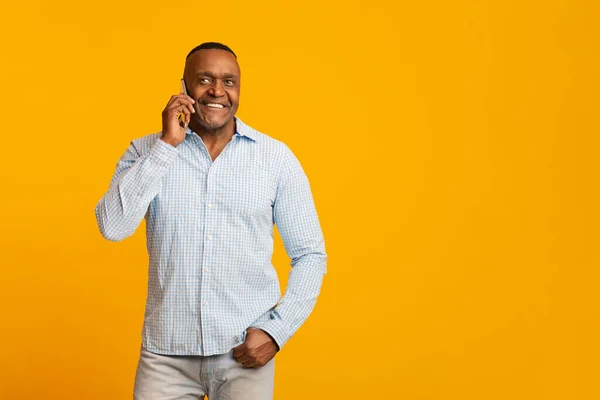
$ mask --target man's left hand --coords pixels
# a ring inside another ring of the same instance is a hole
[[[248,328],[246,338],[244,343],[234,348],[233,355],[237,362],[241,364],[245,368],[258,368],[265,365],[274,357],[278,350],[278,346],[272,337],[263,330],[255,328]]]

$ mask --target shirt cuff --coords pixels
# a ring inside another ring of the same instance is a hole
[[[265,322],[255,323],[252,327],[260,329],[264,331],[270,335],[274,339],[280,350],[284,344],[288,341],[291,336],[290,331],[286,325],[274,312],[270,312],[270,319],[266,320]]]

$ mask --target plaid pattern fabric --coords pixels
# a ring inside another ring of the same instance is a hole
[[[315,304],[326,268],[324,242],[308,181],[299,162],[286,145],[236,120],[236,134],[213,163],[200,137],[188,129],[185,141],[175,148],[160,140],[160,132],[134,140],[119,161],[108,191],[96,206],[96,217],[102,235],[108,240],[119,241],[131,235],[145,216],[149,264],[149,284],[143,331],[143,346],[151,352],[173,355],[213,355],[226,353],[244,340],[246,327],[255,327],[266,330],[281,348],[309,315]],[[282,299],[276,272],[271,262],[274,223],[278,228],[292,264],[286,292]]]

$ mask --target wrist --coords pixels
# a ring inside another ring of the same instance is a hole
[[[177,147],[181,142],[171,137],[161,136],[160,140],[161,139],[164,142],[172,146],[173,147]]]
[[[277,352],[279,352],[280,348],[275,339],[267,332],[263,330],[268,336],[272,342],[275,347]]]

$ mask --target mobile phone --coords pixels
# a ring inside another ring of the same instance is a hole
[[[178,118],[180,126],[187,128],[185,120],[185,115],[186,114],[183,113],[179,114]],[[187,89],[186,86],[185,81],[182,77],[181,82],[181,93],[188,95]]]
[[[185,81],[182,77],[181,82],[181,92],[186,95],[188,95],[187,88],[185,82]]]

